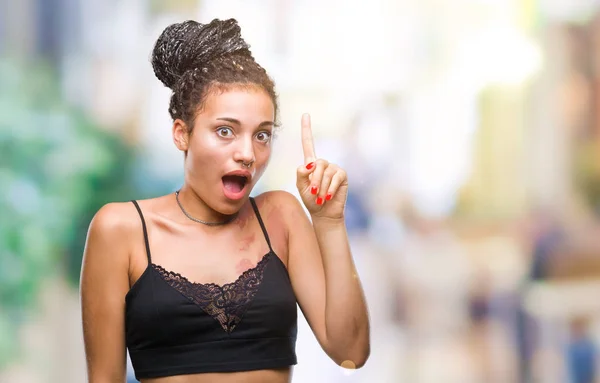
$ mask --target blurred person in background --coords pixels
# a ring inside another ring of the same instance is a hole
[[[590,318],[583,317],[574,319],[570,325],[571,338],[567,348],[567,362],[569,374],[572,383],[593,383],[597,381],[597,351],[595,342],[589,331]]]
[[[532,211],[530,219],[530,226],[526,231],[530,238],[530,256],[528,269],[524,279],[519,287],[519,293],[524,296],[528,288],[533,283],[547,280],[551,261],[556,255],[556,250],[565,240],[565,233],[559,218],[553,213],[547,209],[541,207]],[[540,324],[538,319],[528,313],[522,301],[516,308],[516,326],[515,330],[517,358],[520,372],[520,382],[524,383],[529,382],[534,374],[533,367],[533,362],[540,339]]]
[[[310,221],[297,199],[287,192],[271,191],[250,198],[252,189],[265,170],[271,155],[272,136],[277,125],[277,97],[272,79],[254,59],[235,19],[200,24],[192,20],[168,26],[156,41],[151,61],[158,79],[173,90],[169,111],[173,120],[172,133],[175,146],[185,154],[183,187],[173,194],[130,203],[111,203],[101,208],[90,224],[81,277],[82,313],[89,382],[124,382],[128,348],[136,378],[144,382],[290,382],[292,365],[296,365],[297,302],[324,351],[341,367],[359,368],[367,361],[370,346],[368,315],[361,284],[354,265],[344,221],[348,184],[345,170],[315,156],[309,115],[302,117],[302,141],[305,163],[297,169],[297,188],[310,217]]]

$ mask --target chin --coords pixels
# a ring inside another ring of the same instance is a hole
[[[245,195],[241,197],[236,199],[232,199],[225,197],[224,202],[221,206],[223,207],[217,210],[222,214],[227,215],[231,215],[237,213],[244,205],[248,200],[250,195],[249,191]]]
[[[230,200],[229,202],[224,205],[222,209],[218,209],[217,211],[222,214],[228,216],[230,216],[236,214],[241,208],[243,204],[239,202],[232,203]]]

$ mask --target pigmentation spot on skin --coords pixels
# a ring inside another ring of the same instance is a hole
[[[241,244],[239,250],[242,251],[247,251],[250,247],[250,246],[256,239],[256,235],[257,234],[253,233],[246,237],[247,238],[242,239]]]
[[[241,275],[241,274],[256,266],[249,259],[245,258],[241,260],[240,260],[236,266],[236,272]]]
[[[252,214],[243,214],[243,217],[240,213],[240,217],[239,215],[237,219],[236,217],[235,223],[240,229],[244,229],[250,221],[255,216]]]

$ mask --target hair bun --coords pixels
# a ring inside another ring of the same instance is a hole
[[[172,89],[183,74],[190,70],[204,67],[211,61],[221,56],[237,52],[250,55],[249,46],[241,36],[241,29],[235,19],[221,20],[215,19],[208,24],[202,24],[192,20],[170,25],[160,35],[154,47],[151,60],[155,75],[166,86]]]

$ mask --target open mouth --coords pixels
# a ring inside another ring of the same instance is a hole
[[[225,188],[231,192],[238,193],[242,191],[248,182],[248,177],[241,175],[227,175],[222,177],[223,183]]]

